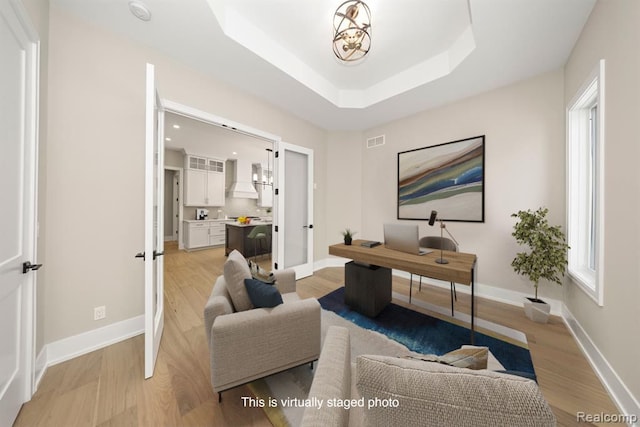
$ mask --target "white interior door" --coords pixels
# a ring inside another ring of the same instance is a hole
[[[164,217],[164,141],[163,137],[164,121],[164,113],[155,84],[154,66],[147,63],[146,86],[146,130],[145,153],[145,248],[144,252],[145,276],[145,378],[152,377],[162,335],[164,318],[163,295]]]
[[[294,268],[298,279],[313,275],[313,150],[284,142],[278,142],[276,149],[277,156],[276,180],[276,201],[274,211],[275,226],[277,226],[277,237],[275,240],[275,266],[279,269]]]
[[[0,426],[11,426],[22,404],[31,398],[33,391],[34,347],[34,303],[35,265],[36,196],[37,122],[37,72],[38,58],[37,35],[26,23],[24,10],[16,2],[9,0],[0,0],[0,199],[2,204],[0,214]]]

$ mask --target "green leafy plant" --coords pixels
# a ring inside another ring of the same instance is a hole
[[[510,216],[518,218],[512,234],[519,245],[528,245],[529,251],[517,253],[511,264],[515,272],[527,277],[533,282],[535,290],[535,299],[538,300],[538,283],[543,279],[562,285],[562,278],[565,274],[567,262],[567,251],[569,247],[566,242],[565,234],[559,226],[550,226],[546,218],[548,208],[540,208],[535,211],[519,211]]]
[[[351,230],[348,228],[346,228],[342,233],[345,243],[350,244],[353,238],[353,235],[357,234],[356,233],[356,232]]]

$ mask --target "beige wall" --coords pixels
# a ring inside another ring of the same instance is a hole
[[[551,223],[565,225],[564,186],[564,134],[563,79],[562,71],[558,70],[440,108],[431,110],[366,131],[365,138],[386,134],[386,144],[369,150],[362,144],[362,235],[369,239],[383,240],[382,223],[397,221],[397,153],[403,151],[486,134],[485,157],[485,223],[449,223],[448,228],[459,242],[461,250],[479,254],[478,283],[530,294],[534,291],[528,281],[513,272],[510,263],[519,249],[511,235],[514,222],[510,214],[521,209],[535,209],[543,205],[550,209]],[[539,294],[561,300],[561,288],[554,284],[541,284]],[[426,221],[419,222],[421,235],[439,234],[439,229],[428,227]]]
[[[23,0],[23,3],[38,34],[40,42],[40,66],[39,99],[40,104],[39,113],[39,134],[38,153],[39,157],[38,172],[38,208],[39,234],[37,242],[37,262],[46,266],[39,270],[37,275],[36,296],[36,334],[35,341],[37,355],[44,346],[45,307],[48,270],[46,255],[47,206],[46,201],[47,183],[46,179],[47,151],[48,91],[49,38],[49,0]]]
[[[143,249],[144,117],[145,62],[154,63],[162,97],[281,136],[286,141],[314,149],[317,189],[315,195],[316,248],[325,248],[324,231],[325,172],[321,166],[326,163],[325,146],[326,132],[242,92],[213,80],[183,65],[174,62],[156,52],[80,21],[56,5],[52,5],[50,25],[49,107],[48,147],[46,177],[47,227],[46,232],[47,286],[44,297],[44,342],[47,343],[143,314],[143,264],[132,256]],[[105,320],[93,322],[93,307],[105,304],[107,316]]]
[[[328,137],[327,144],[327,161],[324,167],[327,174],[327,200],[324,209],[327,224],[326,228],[327,234],[326,238],[328,245],[344,241],[341,232],[347,227],[356,232],[355,238],[367,238],[362,231],[362,217],[364,210],[362,204],[362,147],[364,143],[362,132],[331,132]],[[328,251],[325,247],[324,253],[315,258],[320,260],[328,255]]]
[[[638,303],[640,299],[640,222],[637,217],[640,210],[640,173],[637,165],[640,154],[637,123],[640,117],[640,24],[640,2],[628,0],[600,0],[596,5],[579,39],[565,68],[565,104],[568,104],[600,59],[605,58],[605,159],[604,306],[600,308],[575,285],[565,286],[565,302],[569,309],[635,397],[640,400],[640,376],[637,371],[640,358],[640,341],[636,339],[640,325]]]
[[[171,150],[165,150],[165,165],[173,167],[184,168],[184,156],[181,151]]]

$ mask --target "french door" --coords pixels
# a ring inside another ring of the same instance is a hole
[[[156,88],[154,68],[153,64],[147,64],[146,73],[146,127],[145,150],[145,248],[143,253],[136,255],[144,258],[145,282],[145,378],[150,378],[153,374],[163,330],[164,322],[164,310],[163,301],[164,293],[163,278],[164,232],[164,141],[163,137],[164,121],[164,112],[161,101]]]
[[[37,122],[38,100],[37,88],[38,72],[38,36],[28,23],[27,14],[18,1],[0,0],[0,198],[2,205],[0,209],[0,426],[10,426],[14,421],[22,404],[31,398],[34,385],[34,312],[36,272],[40,265],[35,264],[36,245],[37,143]]]
[[[294,268],[298,279],[309,276],[313,274],[313,150],[284,142],[276,142],[276,148],[277,156],[276,160],[277,164],[275,180],[276,184],[276,199],[274,217],[277,229],[274,252],[275,256],[274,262],[278,269]]]

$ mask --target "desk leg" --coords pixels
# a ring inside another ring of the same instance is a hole
[[[471,345],[474,345],[474,341],[475,323],[474,318],[475,320],[475,268],[472,268],[471,275],[472,275],[471,280]]]

